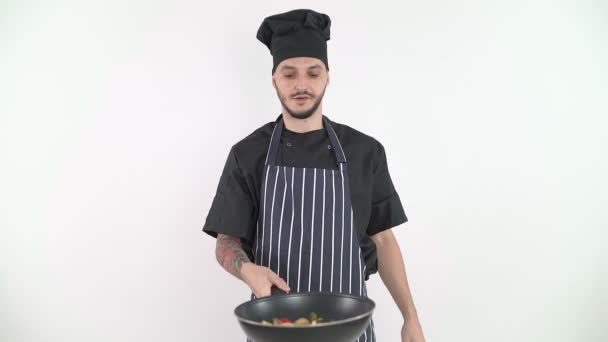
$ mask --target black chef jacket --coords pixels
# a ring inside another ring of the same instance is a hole
[[[347,159],[353,211],[353,223],[359,239],[366,266],[365,281],[372,274],[377,272],[377,256],[375,243],[369,237],[407,221],[401,202],[390,177],[384,147],[376,139],[346,125],[329,120],[337,135]],[[266,156],[274,126],[282,116],[280,114],[275,121],[267,123],[234,145],[230,151],[221,176],[217,190],[203,228],[204,232],[214,237],[219,233],[240,238],[245,252],[253,261],[252,251],[258,218],[262,179]],[[284,126],[276,163],[281,166],[338,169],[328,136],[324,128],[303,133],[291,132]]]

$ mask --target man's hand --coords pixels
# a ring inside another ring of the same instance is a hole
[[[236,277],[244,281],[251,289],[257,298],[271,295],[271,288],[273,284],[284,291],[289,292],[289,287],[287,283],[269,268],[257,265],[251,262],[242,248],[241,242],[239,238],[218,233],[216,245],[216,256],[219,263],[225,269]]]
[[[266,267],[257,265],[251,262],[242,264],[241,273],[242,278],[251,289],[256,297],[257,298],[269,296],[271,293],[271,288],[273,284],[286,292],[290,291],[288,284],[280,277],[270,269]]]
[[[425,340],[408,284],[403,258],[397,241],[390,228],[371,236],[371,238],[376,245],[378,257],[378,271],[382,280],[386,286],[399,308],[405,320],[401,332],[402,342],[424,342]]]
[[[401,336],[402,342],[425,342],[425,338],[423,334],[421,326],[418,319],[409,319],[404,322],[401,332]]]

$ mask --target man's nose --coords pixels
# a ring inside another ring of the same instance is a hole
[[[294,87],[295,91],[299,93],[300,92],[304,92],[307,90],[307,86],[305,82],[300,80],[299,80],[295,83]]]

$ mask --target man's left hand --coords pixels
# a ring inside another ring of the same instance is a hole
[[[409,319],[404,322],[401,332],[402,342],[425,342],[425,337],[424,337],[420,323],[418,319]]]

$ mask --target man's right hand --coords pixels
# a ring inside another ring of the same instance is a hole
[[[271,295],[271,288],[274,284],[279,288],[288,293],[290,290],[288,284],[280,277],[270,269],[266,267],[258,265],[252,262],[245,262],[241,268],[241,277],[253,292],[257,299],[258,298],[265,297]]]

